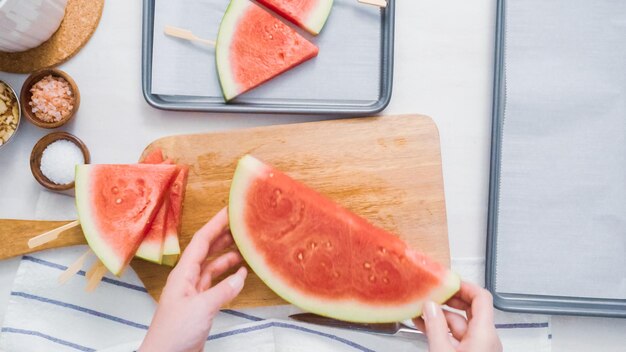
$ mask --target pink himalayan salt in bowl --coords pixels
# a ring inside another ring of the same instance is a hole
[[[51,75],[47,75],[33,85],[30,89],[31,94],[31,99],[29,103],[29,107],[34,115],[41,120],[47,122],[58,122],[68,117],[71,113],[74,107],[74,100],[72,91],[68,82],[61,77],[55,77]]]
[[[27,79],[22,87],[20,97],[23,113],[31,123],[43,128],[56,128],[62,126],[72,118],[78,109],[80,102],[80,93],[76,84],[72,78],[65,72],[57,69],[45,69],[33,73]]]

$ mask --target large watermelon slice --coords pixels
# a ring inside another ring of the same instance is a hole
[[[134,164],[132,165],[80,165],[76,166],[75,188],[77,209],[82,229],[89,245],[108,270],[116,275],[120,274],[125,266],[129,263],[147,232],[167,192],[176,172],[176,165],[158,165]]]
[[[262,4],[273,10],[293,23],[303,28],[312,34],[317,35],[322,29],[328,18],[333,4],[333,0],[257,0]]]
[[[219,78],[224,97],[228,101],[309,59],[315,57],[318,53],[318,48],[291,28],[257,5],[247,0],[232,0],[221,22],[216,43],[216,61]]]
[[[169,206],[165,233],[165,237],[163,249],[163,256],[162,263],[173,267],[176,262],[180,253],[179,237],[178,235],[182,219],[182,213],[183,203],[187,181],[189,168],[186,166],[182,165],[177,167],[177,173],[175,179],[172,184],[170,189],[169,198],[170,208]]]
[[[458,276],[414,249],[409,248],[400,238],[375,226],[279,171],[250,156],[245,156],[238,163],[230,189],[229,212],[231,232],[242,255],[253,270],[270,288],[287,301],[308,311],[341,320],[359,322],[395,322],[420,315],[426,299],[443,303],[460,288],[460,280]]]

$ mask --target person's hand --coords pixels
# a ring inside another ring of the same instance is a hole
[[[228,217],[225,207],[197,232],[183,253],[177,266],[172,270],[162,293],[158,307],[147,334],[139,350],[152,352],[159,351],[177,352],[188,351],[200,351],[205,344],[211,328],[213,319],[221,307],[237,296],[242,289],[247,273],[243,266],[239,270],[211,288],[213,280],[241,263],[242,259],[238,252],[230,251],[211,261],[207,261],[207,256],[214,254],[230,246],[233,242],[228,226]]]
[[[487,290],[472,284],[463,282],[459,291],[446,303],[449,307],[464,311],[467,318],[459,314],[449,311],[444,311],[440,306],[433,302],[427,302],[424,306],[423,316],[413,320],[417,328],[426,333],[428,340],[429,352],[502,352],[502,346],[494,325],[492,296]]]

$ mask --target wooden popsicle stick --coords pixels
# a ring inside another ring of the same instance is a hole
[[[88,256],[91,252],[91,249],[89,249],[83,254],[72,264],[59,276],[58,281],[60,284],[64,284],[74,275],[82,268]]]
[[[201,38],[195,35],[189,30],[184,29],[168,25],[166,25],[164,31],[165,34],[174,37],[184,39],[201,43],[212,46],[216,46],[216,42],[212,40],[206,39]]]
[[[105,266],[100,262],[99,261],[100,264],[93,273],[91,277],[89,278],[85,291],[90,292],[94,291],[101,281],[107,270]]]
[[[86,273],[85,277],[89,280],[100,267],[104,267],[100,260],[96,260],[96,262],[94,262],[90,268]]]
[[[71,222],[52,230],[31,238],[28,242],[28,247],[32,249],[33,248],[43,245],[58,238],[61,233],[67,230],[77,226],[80,224],[79,219]]]
[[[375,6],[383,8],[385,8],[387,5],[388,4],[386,0],[358,0],[359,3],[361,3]]]

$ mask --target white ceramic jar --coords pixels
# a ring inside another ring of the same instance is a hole
[[[39,46],[51,37],[59,27],[64,16],[67,0],[0,0],[0,51],[9,52],[18,52],[27,50]]]

